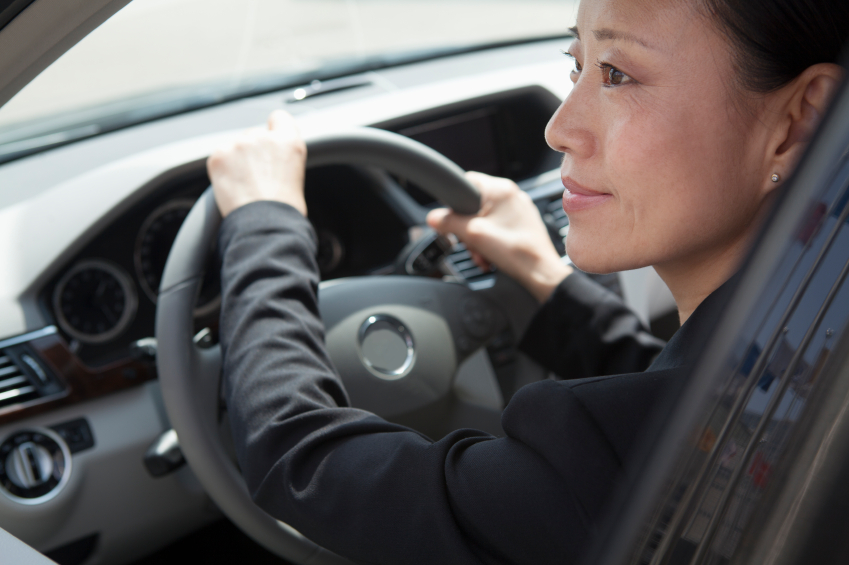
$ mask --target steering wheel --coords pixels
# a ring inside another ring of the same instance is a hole
[[[336,280],[319,288],[319,306],[326,329],[326,345],[354,406],[425,431],[449,417],[458,404],[451,402],[453,378],[461,362],[492,338],[508,329],[521,336],[537,303],[519,284],[500,274],[492,287],[474,292],[465,285],[430,278],[405,276],[357,277]],[[220,433],[220,347],[200,348],[193,341],[193,308],[203,277],[205,264],[216,239],[221,219],[211,188],[201,196],[182,225],[167,260],[157,302],[156,325],[158,373],[168,415],[180,441],[181,449],[195,474],[222,511],[246,533],[274,553],[295,563],[325,565],[350,562],[320,547],[289,526],[272,518],[253,503],[238,469],[225,446]],[[377,167],[406,178],[459,213],[470,214],[478,211],[481,197],[454,162],[422,144],[390,132],[365,128],[308,139],[308,167],[336,164]]]

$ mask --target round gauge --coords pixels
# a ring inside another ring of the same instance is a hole
[[[82,342],[94,344],[106,342],[114,338],[124,331],[131,322],[136,312],[137,298],[133,283],[129,276],[117,266],[101,260],[85,260],[74,265],[59,281],[55,288],[53,296],[53,307],[59,326],[69,335]]]
[[[334,233],[327,230],[319,230],[317,234],[318,238],[318,244],[317,263],[322,274],[328,274],[337,268],[341,262],[344,256],[344,248],[340,240]]]
[[[134,256],[134,260],[140,284],[147,296],[155,303],[166,261],[178,232],[194,203],[191,199],[177,199],[169,202],[153,211],[143,224],[138,235]],[[195,316],[203,316],[216,310],[220,305],[220,281],[217,275],[220,271],[220,264],[216,253],[212,253],[206,271],[210,275],[204,278],[195,310]]]

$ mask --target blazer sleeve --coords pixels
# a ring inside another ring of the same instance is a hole
[[[621,465],[621,457],[596,416],[566,382],[543,381],[523,388],[513,398],[501,418],[506,437],[498,438],[473,430],[458,430],[436,442],[417,432],[352,407],[324,347],[323,327],[317,309],[316,237],[306,219],[287,205],[260,201],[237,209],[224,220],[219,234],[222,257],[222,305],[220,335],[223,354],[223,386],[240,465],[253,500],[269,514],[289,524],[322,546],[361,563],[575,563],[585,548]],[[624,429],[633,429],[635,422],[623,422]],[[639,403],[638,410],[648,410],[649,403]]]
[[[645,371],[666,344],[652,335],[634,312],[630,310],[618,296],[577,270],[565,278],[534,316],[519,345],[519,349],[562,378],[570,379]]]

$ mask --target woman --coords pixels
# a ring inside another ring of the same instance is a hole
[[[564,207],[570,218],[568,254],[580,269],[602,273],[653,265],[674,294],[683,326],[644,373],[657,348],[636,320],[619,302],[561,263],[530,200],[512,182],[471,173],[468,178],[482,191],[483,209],[472,218],[437,209],[427,219],[438,231],[458,234],[483,266],[492,260],[544,302],[531,327],[524,349],[562,375],[610,377],[530,384],[517,393],[503,413],[504,439],[462,429],[437,442],[348,406],[345,393],[325,353],[316,304],[315,237],[307,223],[303,187],[305,149],[290,116],[274,113],[267,131],[255,131],[211,156],[208,167],[224,222],[221,231],[223,298],[221,326],[225,391],[243,473],[257,504],[324,546],[357,561],[376,563],[573,562],[581,556],[640,427],[666,382],[683,376],[698,346],[693,337],[738,266],[775,189],[790,174],[838,86],[843,71],[835,63],[849,30],[849,8],[843,0],[688,0],[585,0],[580,6],[571,54],[575,59],[574,88],[550,122],[545,138],[563,155]]]

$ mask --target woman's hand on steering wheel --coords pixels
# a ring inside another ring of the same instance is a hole
[[[291,205],[306,216],[307,210],[304,194],[304,181],[307,150],[293,116],[279,109],[270,115],[267,128],[255,128],[247,131],[231,144],[214,152],[207,161],[207,169],[222,218],[241,206],[258,201],[276,201]]]
[[[476,263],[486,270],[492,262],[497,264],[500,270],[520,282],[541,302],[547,299],[559,283],[572,272],[572,268],[562,263],[535,206],[529,197],[510,180],[471,172],[466,177],[481,193],[481,211],[473,216],[463,216],[446,209],[433,210],[428,217],[428,223],[441,234],[453,233],[465,243]],[[241,206],[258,201],[277,201],[291,205],[306,216],[307,210],[304,194],[304,179],[307,150],[294,119],[285,111],[276,111],[269,116],[268,127],[248,130],[231,144],[214,152],[207,161],[207,169],[222,218]]]
[[[499,270],[518,281],[540,302],[545,301],[561,281],[573,271],[572,267],[564,264],[551,241],[547,230],[532,199],[512,181],[475,172],[467,172],[466,177],[481,193],[481,209],[478,214],[469,216],[459,215],[446,208],[432,210],[427,217],[428,224],[441,234],[453,233],[465,244],[475,262],[484,270],[488,270],[491,264],[497,264]]]

